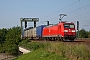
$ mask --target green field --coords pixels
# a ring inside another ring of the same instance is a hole
[[[32,51],[31,53],[25,54],[15,59],[16,60],[64,60],[62,59],[67,60],[68,60],[68,59],[62,56],[55,54],[55,52],[46,51],[42,49],[37,49],[39,50]]]
[[[22,41],[20,44],[20,46],[22,46],[32,51],[33,52],[27,53],[29,54],[25,54],[21,56],[20,56],[13,60],[90,60],[90,50],[88,50],[86,45],[82,43],[77,44],[62,42],[34,42]]]

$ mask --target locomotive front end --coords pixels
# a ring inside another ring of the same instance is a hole
[[[76,37],[76,32],[74,23],[64,23],[64,37],[65,39],[74,40]]]

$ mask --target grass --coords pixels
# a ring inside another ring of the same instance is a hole
[[[65,42],[42,42],[44,43],[40,42],[28,42],[24,44],[21,43],[21,46],[25,47],[33,51],[27,54],[25,54],[15,59],[16,60],[24,60],[22,59],[27,60],[90,60],[90,50],[87,49],[86,45],[82,44],[84,43],[76,44],[72,44],[74,43],[70,44],[68,42],[68,44]]]
[[[83,44],[74,44],[76,45],[71,44],[59,43],[52,43],[54,44],[51,43],[52,46],[47,50],[55,52],[58,54],[62,55],[64,57],[68,57],[69,60],[90,60],[90,56],[89,58],[90,55],[90,51],[85,47],[87,46],[82,43]]]
[[[16,59],[17,60],[24,60],[22,59],[27,60],[67,60],[67,58],[65,58],[54,53],[55,52],[46,51],[42,49],[37,49],[39,50],[36,50],[30,53],[22,55],[22,56]]]

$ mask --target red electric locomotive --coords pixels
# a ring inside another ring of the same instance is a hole
[[[76,33],[75,26],[73,22],[61,22],[57,24],[52,26],[48,26],[43,28],[42,36],[46,39],[53,40],[61,40],[66,41],[67,40],[74,41],[75,37],[76,37]]]

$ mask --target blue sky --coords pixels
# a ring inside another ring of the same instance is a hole
[[[59,14],[63,14],[61,13],[68,15],[64,17],[63,20],[66,21],[74,22],[76,24],[77,19],[79,22],[80,20],[80,29],[85,28],[83,29],[90,30],[90,16],[89,18],[90,14],[90,0],[0,0],[0,28],[11,28],[11,27],[19,25],[20,27],[20,18],[38,18],[40,19],[38,23],[37,22],[37,26],[40,25],[45,24],[47,23],[43,21],[49,20],[51,24],[55,24],[58,23],[59,19]],[[28,26],[33,26],[33,23],[28,23]]]

